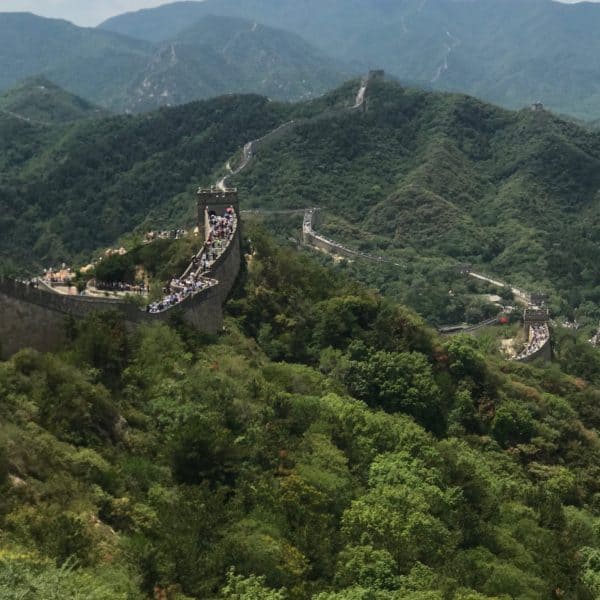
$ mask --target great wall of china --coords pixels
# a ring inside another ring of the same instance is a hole
[[[137,305],[122,299],[64,295],[56,293],[50,288],[8,278],[0,278],[0,358],[7,358],[22,348],[30,347],[43,351],[51,351],[61,346],[65,339],[65,317],[83,318],[97,311],[115,310],[121,313],[126,323],[132,326],[159,321],[169,321],[175,313],[191,326],[202,332],[214,334],[222,329],[224,304],[237,278],[241,263],[240,213],[237,190],[229,186],[229,180],[244,170],[253,160],[260,148],[279,139],[301,124],[327,118],[341,111],[330,110],[310,119],[296,119],[283,124],[264,136],[246,144],[235,168],[228,160],[225,173],[210,190],[198,190],[198,225],[205,238],[205,244],[183,274],[182,278],[197,270],[197,264],[207,252],[209,212],[231,206],[235,212],[235,231],[220,254],[207,271],[199,275],[206,283],[204,288],[188,296],[171,309],[155,313],[141,310]],[[528,343],[517,359],[526,362],[538,358],[551,359],[551,352],[548,310],[532,307],[530,294],[516,288],[511,288],[515,296],[529,307],[524,314],[524,324]],[[318,208],[297,210],[273,211],[288,214],[303,212],[302,240],[305,245],[319,249],[333,255],[349,258],[358,258],[401,267],[400,263],[354,250],[316,233],[313,227]],[[353,106],[342,109],[345,113],[365,110],[368,85],[372,80],[383,78],[383,71],[371,71],[362,81]],[[508,285],[470,270],[467,275],[504,287]],[[494,323],[494,318],[471,327],[460,328],[462,332],[471,332]]]
[[[212,189],[198,191],[198,205],[199,219],[204,215],[204,225],[200,229],[205,238],[203,246],[181,277],[186,277],[194,270],[207,250],[207,216],[209,211],[231,206],[237,214],[233,234],[218,256],[206,271],[197,275],[204,283],[203,289],[189,295],[170,309],[151,313],[124,299],[64,295],[53,291],[41,282],[31,281],[25,282],[6,278],[0,279],[0,357],[5,358],[26,347],[32,347],[41,351],[51,351],[61,346],[65,339],[65,317],[83,318],[94,312],[112,310],[118,311],[128,325],[135,326],[144,323],[168,321],[175,315],[180,316],[186,323],[202,332],[214,334],[222,330],[223,316],[223,306],[236,280],[241,264],[239,205],[236,190],[221,191]]]
[[[543,304],[535,295],[506,283],[496,278],[492,278],[468,267],[461,270],[463,274],[502,288],[509,288],[518,302],[526,307],[523,314],[523,319],[526,342],[525,348],[514,358],[521,362],[530,362],[538,359],[551,360],[551,338],[549,326],[549,310],[537,304]],[[382,264],[386,263],[398,267],[402,267],[401,263],[378,256],[352,249],[315,231],[315,220],[321,209],[311,208],[305,211],[302,227],[302,243],[306,246],[312,247],[333,256],[351,259],[362,259]],[[454,335],[460,333],[473,333],[497,323],[499,318],[495,317],[473,325],[467,326],[460,325],[440,328],[439,332],[443,335]]]
[[[311,119],[298,119],[283,124],[264,136],[245,144],[238,166],[232,167],[229,161],[226,166],[227,173],[209,190],[198,190],[198,224],[207,237],[209,210],[232,206],[236,214],[236,226],[234,234],[213,264],[202,276],[206,284],[204,288],[190,295],[170,309],[155,313],[141,310],[137,305],[122,299],[64,295],[55,292],[51,288],[32,281],[26,282],[8,278],[0,278],[0,358],[6,358],[23,348],[30,347],[43,351],[51,351],[64,344],[66,332],[65,321],[66,317],[83,318],[97,311],[115,310],[121,313],[126,323],[131,326],[159,321],[168,321],[176,314],[191,326],[203,332],[214,334],[222,329],[223,317],[223,306],[237,278],[241,263],[240,213],[237,190],[228,186],[228,180],[247,167],[261,147],[278,139],[300,124]],[[372,71],[362,80],[354,105],[342,111],[359,111],[364,107],[368,83],[374,78],[382,76],[380,71]],[[194,270],[207,250],[206,243],[181,277],[186,277]],[[314,118],[323,119],[337,111],[328,111]]]

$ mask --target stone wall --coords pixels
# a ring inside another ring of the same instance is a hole
[[[543,345],[535,352],[525,357],[520,359],[519,362],[527,363],[532,362],[538,359],[541,359],[548,362],[552,361],[552,353],[551,338],[549,337]]]
[[[122,314],[126,323],[133,327],[141,323],[168,322],[175,315],[179,315],[191,326],[204,333],[217,334],[223,327],[223,305],[229,295],[239,273],[241,261],[239,220],[238,227],[233,238],[210,272],[210,277],[218,280],[217,284],[189,297],[172,309],[156,314],[149,314],[132,303],[116,299],[62,295],[10,279],[0,279],[0,358],[5,359],[22,348],[31,347],[43,352],[56,350],[65,342],[65,323],[68,316],[83,318],[94,312],[116,310]]]
[[[66,315],[61,312],[32,303],[11,293],[4,282],[0,290],[0,358],[5,359],[24,347],[32,347],[44,352],[56,350],[65,340],[65,325]]]

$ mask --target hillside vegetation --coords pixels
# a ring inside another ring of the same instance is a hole
[[[212,182],[225,164],[245,143],[294,118],[299,122],[285,136],[261,148],[255,160],[233,183],[239,187],[245,207],[276,208],[324,207],[321,230],[347,244],[400,262],[402,269],[372,264],[361,276],[366,282],[407,303],[438,325],[463,319],[464,310],[447,296],[456,285],[456,266],[467,262],[530,289],[544,289],[552,294],[553,312],[598,320],[598,301],[596,243],[599,236],[598,207],[600,136],[545,112],[509,112],[465,96],[407,90],[394,83],[374,82],[369,89],[366,114],[336,110],[352,104],[359,82],[353,81],[317,100],[293,105],[277,104],[256,96],[229,96],[136,117],[112,117],[49,130],[13,119],[1,118],[0,164],[3,169],[0,225],[2,257],[38,267],[79,257],[86,260],[97,247],[108,245],[133,229],[193,223],[195,186]],[[285,236],[298,236],[300,222],[289,220]],[[353,276],[359,275],[360,265],[347,266]]]
[[[26,80],[0,96],[0,111],[9,116],[26,121],[31,121],[37,124],[46,125],[70,122],[90,117],[108,116],[107,112],[81,98],[67,92],[44,77],[35,77]]]
[[[168,39],[187,27],[187,23],[207,14],[237,16],[294,32],[335,58],[383,68],[404,81],[422,81],[439,89],[464,92],[513,108],[520,108],[540,99],[556,111],[587,119],[599,119],[600,69],[598,31],[600,27],[600,6],[593,2],[563,3],[550,0],[362,0],[308,0],[301,2],[285,0],[207,0],[203,2],[180,2],[115,17],[102,24],[101,28],[152,41]]]
[[[272,600],[429,600],[540,599],[593,600],[600,592],[598,520],[599,390],[552,367],[538,368],[487,360],[474,340],[461,337],[442,343],[411,313],[279,246],[258,230],[251,230],[253,256],[245,279],[231,305],[226,335],[205,340],[176,325],[142,328],[131,335],[110,313],[70,326],[71,343],[63,353],[42,355],[27,349],[0,366],[0,528],[0,592],[3,598],[78,598],[140,600],[162,588],[175,599]]]
[[[299,125],[285,138],[262,149],[256,161],[235,181],[253,206],[320,206],[325,209],[322,230],[354,247],[396,258],[404,265],[404,274],[397,272],[406,285],[418,280],[424,303],[429,298],[428,287],[436,286],[440,277],[416,277],[419,263],[441,256],[457,264],[470,263],[528,287],[557,291],[556,311],[581,306],[597,319],[598,268],[596,244],[599,234],[600,136],[545,112],[509,112],[462,95],[438,94],[405,89],[395,84],[372,83],[365,115],[348,114]],[[423,267],[430,270],[440,263]]]
[[[152,43],[97,29],[79,28],[65,21],[44,18],[24,13],[0,13],[0,91],[4,91],[26,78],[42,75],[69,91],[96,105],[118,112],[144,111],[161,106],[170,106],[227,93],[254,92],[285,100],[311,98],[337,85],[343,80],[343,67],[294,34],[260,25],[254,21],[220,17],[203,17],[187,22],[184,29],[162,43]]]

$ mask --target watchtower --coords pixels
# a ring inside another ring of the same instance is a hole
[[[210,229],[209,219],[211,210],[220,215],[229,208],[233,208],[239,222],[239,205],[238,192],[236,188],[228,188],[222,189],[214,187],[208,188],[199,188],[197,194],[197,223],[199,234],[207,242]]]
[[[528,308],[524,310],[523,318],[525,333],[526,338],[529,338],[530,333],[530,329],[533,324],[543,324],[549,322],[549,310],[546,308]]]
[[[544,308],[547,306],[549,297],[548,298],[548,294],[541,292],[533,292],[530,296],[530,302],[532,306],[540,308]]]
[[[371,69],[369,72],[367,77],[369,81],[379,80],[381,81],[385,80],[385,71],[382,69]]]

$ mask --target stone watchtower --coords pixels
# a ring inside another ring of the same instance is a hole
[[[206,242],[210,233],[209,216],[211,211],[216,212],[218,216],[225,210],[230,207],[234,209],[238,222],[240,217],[239,208],[238,192],[236,188],[221,189],[214,187],[209,188],[200,188],[197,193],[197,223],[199,234]]]
[[[548,323],[549,319],[549,310],[546,308],[528,308],[524,310],[523,320],[525,332],[526,337],[529,338],[531,326],[534,324],[543,324]]]

